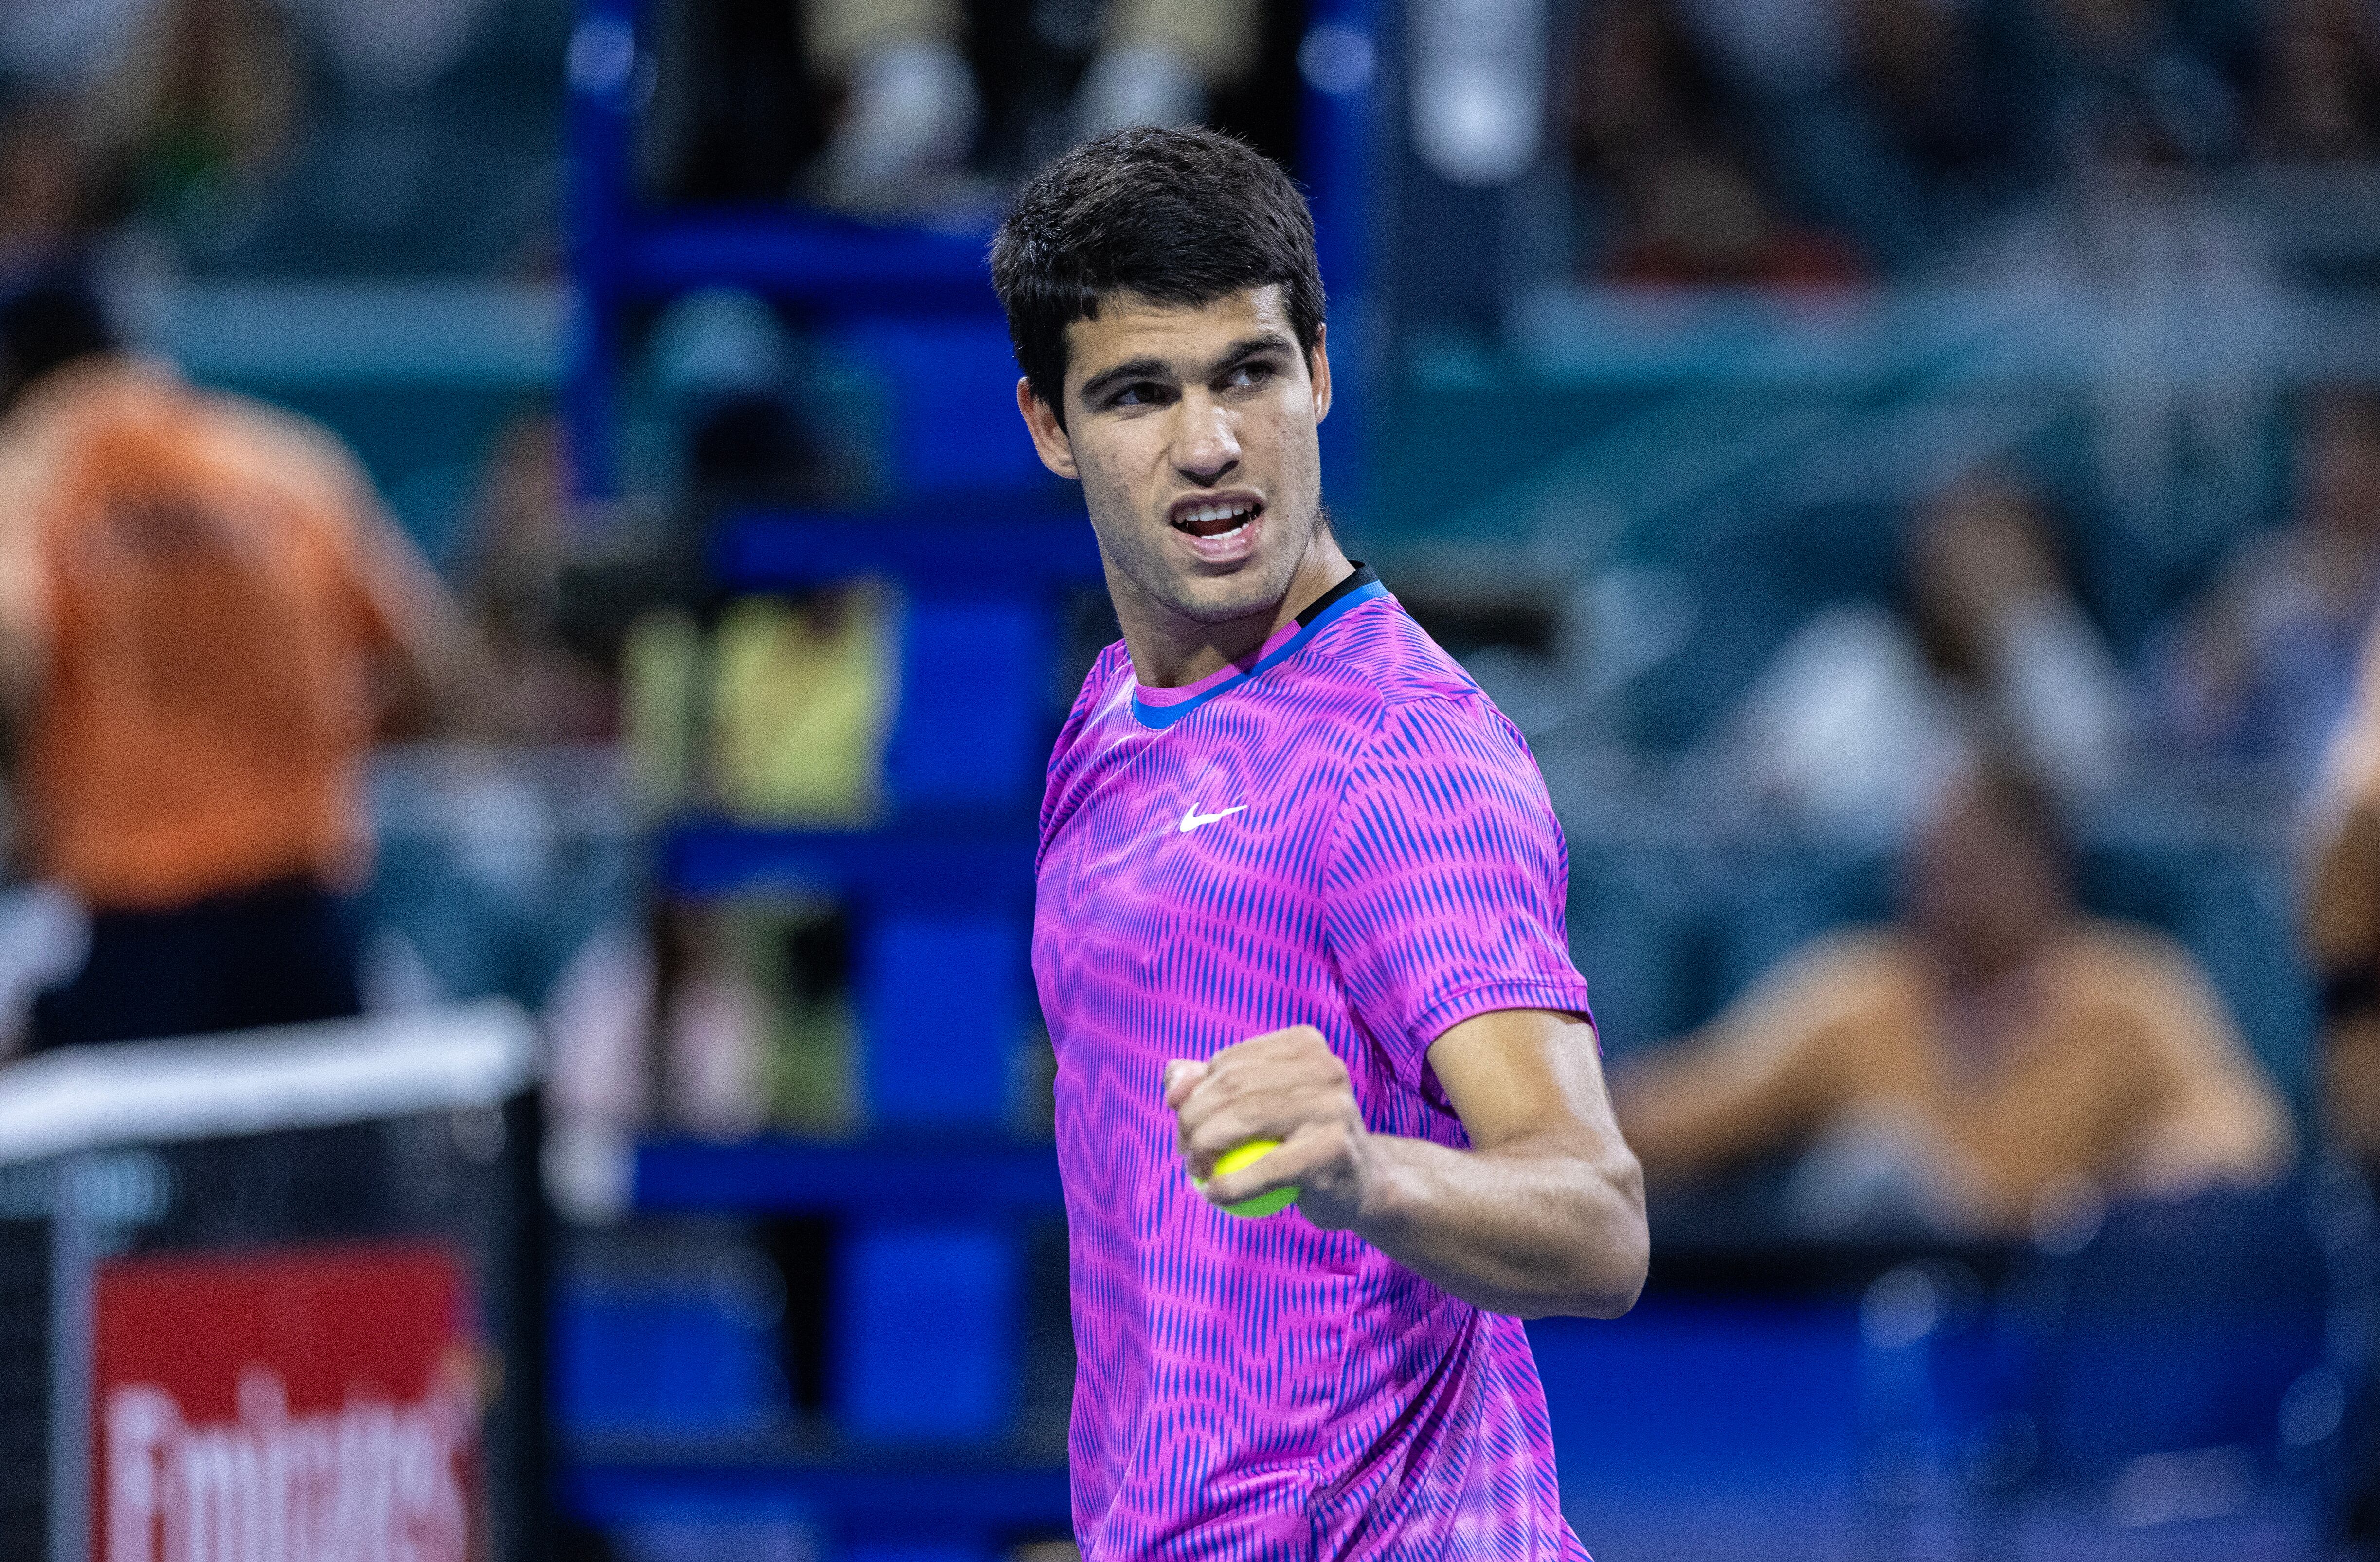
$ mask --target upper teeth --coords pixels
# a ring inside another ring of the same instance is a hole
[[[1184,523],[1200,523],[1253,514],[1253,506],[1243,504],[1224,504],[1217,503],[1195,506],[1184,513],[1180,518]]]

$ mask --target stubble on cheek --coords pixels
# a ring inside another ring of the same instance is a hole
[[[1081,461],[1079,467],[1087,514],[1107,560],[1143,596],[1171,607],[1175,593],[1167,587],[1168,570],[1160,554],[1164,539],[1141,514],[1113,473],[1095,461]]]
[[[1286,592],[1312,532],[1311,526],[1298,528],[1297,538],[1276,533],[1257,555],[1228,574],[1209,575],[1186,563],[1169,544],[1166,522],[1147,520],[1124,504],[1120,513],[1091,511],[1105,552],[1120,575],[1146,599],[1191,623],[1229,624],[1275,606]],[[1266,523],[1279,527],[1281,519],[1269,512]]]
[[[1120,575],[1147,600],[1191,623],[1231,623],[1275,606],[1285,594],[1322,521],[1312,472],[1302,473],[1305,482],[1284,485],[1302,495],[1302,503],[1278,491],[1263,520],[1268,532],[1258,554],[1238,569],[1220,575],[1203,574],[1172,545],[1169,523],[1135,499],[1130,479],[1078,445],[1075,450],[1087,509],[1105,554]]]

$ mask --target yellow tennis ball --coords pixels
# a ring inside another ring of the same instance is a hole
[[[1279,1188],[1236,1204],[1221,1206],[1231,1215],[1251,1218],[1269,1216],[1290,1205],[1300,1196],[1301,1189],[1293,1184]],[[1226,1175],[1246,1168],[1278,1147],[1280,1142],[1268,1139],[1253,1139],[1232,1148],[1217,1158],[1215,1171],[1217,1175]],[[1194,1184],[1203,1191],[1207,1182],[1194,1178]]]

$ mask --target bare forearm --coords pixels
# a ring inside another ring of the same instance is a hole
[[[2352,967],[2370,962],[2375,951],[2374,924],[2380,917],[2374,891],[2375,866],[2380,866],[2380,812],[2358,800],[2325,822],[2310,863],[2304,920],[2306,939],[2316,963],[2326,968]]]
[[[1525,1317],[1560,1314],[1615,1317],[1632,1307],[1645,1279],[1648,1247],[1641,1173],[1626,1153],[1597,1158],[1570,1146],[1522,1142],[1485,1152],[1457,1150],[1423,1140],[1375,1135],[1364,1143],[1373,1175],[1353,1229],[1382,1252],[1442,1289],[1488,1311]]]
[[[1176,1059],[1166,1071],[1166,1102],[1181,1121],[1180,1144],[1192,1177],[1204,1180],[1208,1199],[1225,1207],[1293,1185],[1304,1217],[1321,1229],[1350,1230],[1448,1292],[1490,1311],[1525,1317],[1561,1314],[1615,1317],[1632,1306],[1645,1281],[1648,1249],[1640,1168],[1613,1121],[1591,1032],[1583,1017],[1547,1011],[1488,1011],[1448,1029],[1432,1047],[1428,1059],[1474,1147],[1470,1151],[1368,1131],[1342,1064],[1313,1027],[1291,1027],[1229,1047],[1206,1062]],[[1255,1139],[1275,1144],[1251,1164],[1225,1173],[1219,1158]]]

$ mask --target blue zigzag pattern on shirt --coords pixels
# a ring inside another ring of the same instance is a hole
[[[1348,1068],[1368,1127],[1461,1147],[1463,1131],[1427,1066],[1428,1045],[1461,1019],[1503,1007],[1586,1011],[1587,991],[1566,952],[1566,849],[1526,744],[1467,676],[1377,587],[1333,603],[1282,652],[1152,727],[1134,707],[1135,680],[1121,643],[1100,654],[1053,753],[1041,818],[1033,966],[1057,1055],[1057,1140],[1068,1205],[1078,1374],[1070,1439],[1077,1538],[1089,1562],[1169,1558],[1293,1559],[1359,1556],[1390,1562],[1580,1562],[1586,1555],[1561,1518],[1543,1395],[1522,1325],[1451,1298],[1348,1233],[1320,1231],[1296,1213],[1241,1221],[1208,1205],[1184,1175],[1160,1090],[1163,1067],[1287,1025],[1314,1024]]]

